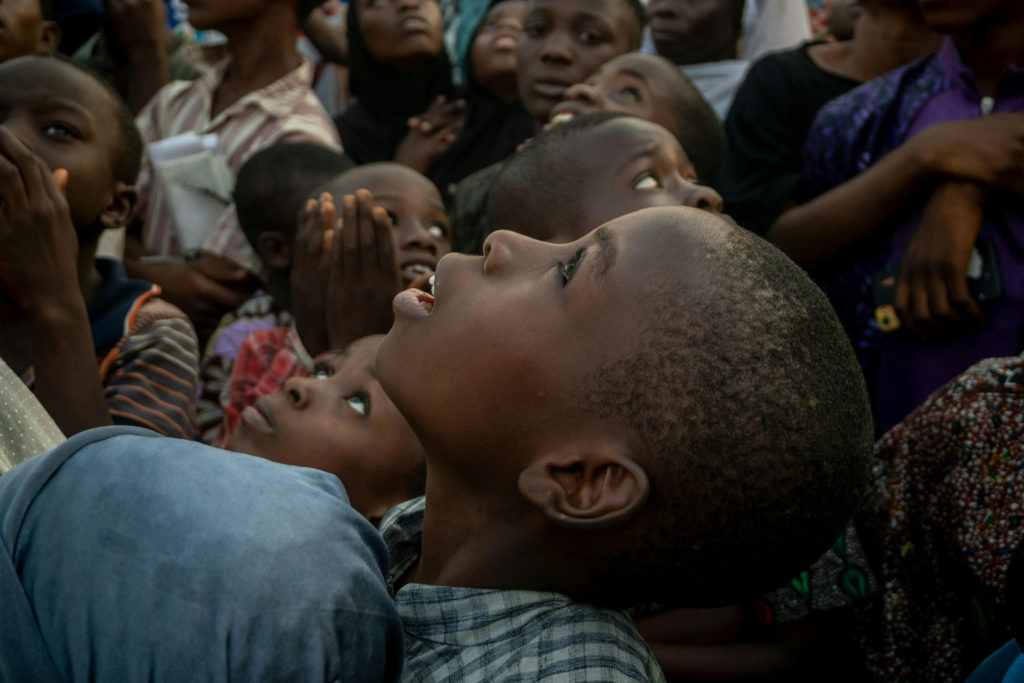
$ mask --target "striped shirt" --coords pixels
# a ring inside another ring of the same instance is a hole
[[[405,660],[402,681],[510,682],[515,681],[583,682],[596,681],[664,681],[664,677],[647,644],[624,613],[583,604],[561,594],[530,591],[475,589],[409,583],[394,592],[395,583],[419,560],[425,498],[421,497],[391,509],[380,526],[391,556],[390,586],[405,630]]]
[[[311,89],[313,71],[309,63],[304,59],[298,68],[260,90],[249,93],[211,119],[210,115],[214,96],[228,63],[222,63],[195,81],[175,81],[162,88],[142,111],[136,121],[145,144],[186,133],[218,134],[217,150],[232,173],[236,173],[245,161],[259,150],[278,143],[309,142],[340,151],[340,142],[336,128]],[[138,182],[140,204],[144,213],[143,243],[153,254],[180,257],[183,251],[177,237],[166,197],[154,178],[152,166],[146,154]],[[229,259],[256,273],[261,271],[260,260],[241,232],[233,205],[227,207],[216,225],[212,226],[204,248]]]

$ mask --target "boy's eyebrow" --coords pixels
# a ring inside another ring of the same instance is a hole
[[[618,167],[618,172],[625,168],[638,159],[651,156],[658,151],[659,145],[654,141],[650,141],[632,154]]]
[[[614,266],[617,256],[618,249],[614,234],[606,227],[600,227],[595,232],[595,238],[598,249],[596,256],[597,260],[595,267],[595,275],[604,275],[608,270]]]
[[[632,76],[646,83],[650,82],[648,76],[634,69],[628,68],[620,68],[620,73]]]

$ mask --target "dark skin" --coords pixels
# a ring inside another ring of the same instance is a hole
[[[595,227],[625,214],[644,208],[660,206],[684,206],[719,212],[722,208],[722,198],[712,188],[698,184],[696,171],[675,138],[661,126],[640,119],[624,118],[607,122],[590,131],[571,140],[563,152],[566,157],[579,160],[573,167],[581,193],[573,201],[579,207],[572,212],[579,220],[558,220],[553,227],[546,226],[509,224],[501,226],[514,229],[535,238],[555,242],[573,242]]]
[[[217,30],[226,35],[231,62],[215,94],[210,114],[211,119],[245,95],[269,85],[297,68],[300,63],[294,39],[298,29],[294,7],[291,3],[268,0],[243,0],[231,3],[220,3],[213,0],[195,0],[189,3],[191,24],[200,30]],[[150,255],[136,238],[129,236],[126,241],[125,264],[130,276],[159,284],[164,289],[164,297],[184,310],[196,326],[201,339],[209,335],[224,314],[242,304],[259,284],[254,276],[222,257],[205,251],[196,261],[149,262],[142,259]]]
[[[313,355],[327,350],[343,348],[359,337],[386,332],[394,321],[390,303],[401,287],[409,287],[416,278],[426,276],[435,269],[438,258],[449,252],[450,226],[440,195],[431,181],[397,164],[371,164],[351,170],[325,186],[317,201],[308,203],[289,261],[291,292],[303,292],[303,297],[288,296],[302,342]],[[279,258],[268,254],[271,264]]]
[[[553,107],[560,102],[569,86],[581,82],[599,66],[613,58],[637,48],[641,37],[637,22],[627,4],[619,0],[529,0],[524,21],[524,30],[518,45],[518,80],[520,97],[524,105],[540,126],[547,122]]]
[[[610,111],[626,113],[660,125],[678,135],[679,123],[673,105],[673,89],[678,85],[680,76],[676,67],[663,58],[640,53],[627,53],[611,60],[600,67],[583,82],[573,85],[566,91],[564,100],[552,109],[552,123],[594,111]]]
[[[227,448],[286,464],[319,469],[336,475],[344,484],[353,507],[376,525],[390,508],[410,497],[405,484],[409,473],[423,462],[423,450],[407,423],[384,392],[376,378],[373,364],[383,336],[372,336],[355,341],[345,351],[318,365],[310,377],[292,377],[285,382],[281,392],[261,398],[242,413],[238,428],[228,439]]]
[[[658,53],[677,64],[684,65],[735,59],[740,32],[740,20],[742,13],[742,3],[735,0],[653,0],[648,8],[649,24],[652,38]]]
[[[0,205],[0,284],[14,319],[3,324],[8,333],[0,336],[0,352],[15,372],[23,373],[30,363],[35,371],[37,397],[66,435],[111,423],[99,378],[86,305],[102,283],[94,264],[96,244],[101,230],[124,226],[135,206],[135,189],[114,176],[115,150],[120,141],[115,128],[101,123],[114,119],[114,101],[101,85],[71,66],[50,58],[27,57],[0,64]],[[27,333],[32,355],[13,359],[11,351],[27,348],[18,333]]]
[[[405,579],[417,583],[578,593],[587,571],[584,555],[629,533],[644,509],[650,485],[626,426],[598,418],[581,406],[574,393],[599,366],[630,353],[643,301],[643,283],[671,271],[683,277],[684,286],[701,286],[700,238],[679,226],[684,220],[718,221],[699,211],[677,209],[649,209],[617,220],[570,244],[548,244],[503,231],[490,235],[481,257],[450,254],[439,263],[433,296],[410,289],[395,299],[396,322],[377,355],[377,371],[383,386],[426,448],[428,472],[421,561]]]
[[[809,268],[826,262],[897,219],[908,197],[922,192],[942,203],[947,211],[967,216],[975,215],[979,202],[978,185],[986,192],[1007,192],[1024,197],[1024,114],[994,114],[981,119],[938,124],[909,140],[865,172],[808,203],[783,213],[766,236],[799,263]],[[1011,65],[1024,66],[1024,5],[1006,0],[987,0],[983,2],[920,0],[929,27],[948,33],[975,75],[982,95],[993,95],[1002,73]],[[903,322],[920,331],[948,327],[952,322],[978,323],[976,303],[961,296],[976,225],[970,220],[963,222],[963,237],[943,239],[945,253],[909,251],[900,272],[915,282],[900,297],[900,309],[910,316]]]
[[[43,52],[51,53],[55,51],[60,41],[60,31],[55,22],[45,20],[42,15],[39,0],[6,0],[0,7],[0,25],[3,29],[0,33],[0,63],[22,56]]]
[[[110,39],[125,53],[127,70],[125,88],[126,103],[133,114],[137,114],[169,79],[168,62],[168,47],[169,39],[167,27],[166,4],[160,0],[106,0],[106,6]]]

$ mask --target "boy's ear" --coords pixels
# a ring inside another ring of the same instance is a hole
[[[62,36],[61,31],[57,23],[53,21],[44,21],[42,24],[39,46],[40,50],[47,53],[53,53],[57,51]]]
[[[100,224],[104,230],[123,228],[129,223],[134,214],[138,199],[138,195],[135,187],[126,183],[119,181],[115,187],[110,204],[104,210],[100,215],[99,220]]]
[[[519,474],[518,485],[521,494],[555,524],[580,530],[608,528],[625,522],[644,506],[650,493],[649,479],[644,469],[626,452],[612,448],[607,449],[581,450],[550,453],[536,459]]]
[[[276,231],[266,231],[259,234],[256,247],[259,258],[272,270],[286,270],[292,266],[292,240],[288,239],[283,233]]]

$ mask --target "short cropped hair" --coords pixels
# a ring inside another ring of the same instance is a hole
[[[304,202],[316,188],[352,167],[354,163],[336,151],[310,143],[282,143],[261,150],[248,159],[239,170],[233,194],[240,227],[253,248],[257,248],[259,235],[268,231],[277,231],[290,235],[294,234],[297,224],[297,217]]]
[[[651,492],[638,524],[623,542],[600,547],[589,595],[581,596],[613,607],[651,602],[695,607],[722,605],[750,599],[784,583],[820,556],[838,537],[865,496],[872,459],[873,431],[865,385],[852,349],[826,298],[801,269],[766,241],[708,213],[692,210],[695,217],[688,228],[705,236],[698,242],[706,268],[706,288],[679,287],[672,277],[651,283],[643,300],[637,349],[593,375],[581,393],[586,411],[627,427],[639,452],[637,460],[649,474]]]
[[[114,152],[114,174],[116,179],[132,186],[137,180],[141,165],[142,149],[142,141],[133,116],[119,93],[104,78],[87,66],[58,53],[38,53],[35,57],[47,59],[54,59],[62,63],[69,65],[99,84],[109,97],[118,139],[117,148]]]

